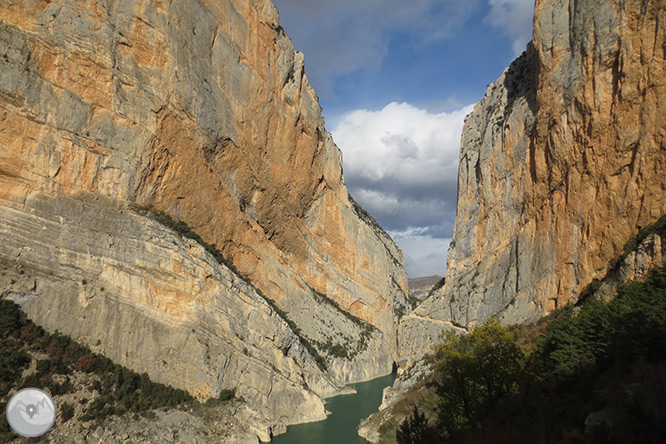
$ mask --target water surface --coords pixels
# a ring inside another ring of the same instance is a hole
[[[376,411],[381,403],[383,389],[393,383],[396,375],[388,375],[366,382],[352,385],[357,392],[356,394],[336,396],[327,400],[326,409],[332,413],[326,419],[322,421],[288,427],[287,433],[277,436],[272,440],[270,444],[368,444],[368,442],[357,435],[357,428],[361,421]]]

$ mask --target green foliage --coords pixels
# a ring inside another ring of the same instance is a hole
[[[223,389],[220,393],[218,399],[221,401],[227,401],[232,399],[235,398],[236,393],[236,389],[230,389],[232,390],[227,389]]]
[[[330,338],[325,342],[315,341],[316,347],[329,355],[338,358],[343,358],[349,360],[350,356],[347,346],[339,343],[334,343]]]
[[[255,288],[255,290],[273,309],[287,324],[294,334],[298,337],[300,341],[313,358],[318,367],[323,371],[327,371],[327,364],[325,359],[320,354],[310,341],[302,334],[300,328],[291,320],[286,312],[278,307],[276,303],[265,295],[260,290]]]
[[[429,424],[425,414],[419,411],[418,407],[414,406],[413,409],[412,415],[403,421],[396,432],[397,444],[432,444],[437,438],[436,432]]]
[[[532,326],[509,329],[492,320],[463,337],[448,333],[432,358],[433,373],[428,382],[437,391],[437,437],[428,442],[434,443],[519,442],[660,442],[666,434],[666,267],[656,267],[643,282],[632,282],[621,286],[616,297],[608,303],[588,298],[578,306],[568,305]],[[585,425],[589,413],[602,410],[614,420],[604,426]],[[413,414],[400,428],[405,432],[424,426],[424,419]],[[518,339],[512,331],[520,332]]]
[[[439,425],[445,437],[456,437],[463,431],[474,429],[480,425],[484,417],[492,412],[503,398],[517,393],[520,379],[524,370],[525,360],[521,351],[514,341],[514,336],[507,327],[500,326],[498,320],[492,319],[464,336],[458,336],[450,332],[445,333],[443,344],[437,347],[435,354],[435,377],[434,382],[439,398]]]
[[[611,315],[609,306],[603,302],[593,300],[580,307],[569,305],[562,310],[561,318],[551,323],[547,329],[539,345],[540,358],[548,369],[547,377],[557,380],[579,374],[581,372],[589,370],[596,366],[598,358],[606,352],[609,346],[609,334],[611,326]]]
[[[36,368],[38,377],[49,376],[55,374],[65,374],[70,373],[70,369],[61,356],[58,356],[53,358],[49,358],[37,361]]]
[[[3,346],[0,350],[0,381],[6,382],[11,381],[16,378],[16,376],[22,372],[24,368],[28,366],[30,362],[30,357],[22,350],[6,347],[4,343]]]
[[[222,254],[214,243],[210,244],[203,240],[200,235],[193,230],[187,223],[181,220],[177,220],[167,213],[162,211],[151,212],[153,217],[158,223],[170,228],[182,237],[185,237],[193,240],[198,243],[209,253],[214,257],[217,262],[224,265],[243,280],[249,284],[252,285],[247,276],[241,273],[235,266],[231,260],[227,258]]]
[[[640,229],[637,234],[631,237],[624,245],[622,254],[616,259],[611,262],[611,268],[613,269],[619,264],[631,253],[636,250],[639,245],[650,235],[654,233],[666,230],[666,213],[653,223]]]
[[[57,396],[72,392],[75,388],[70,379],[74,369],[94,374],[95,381],[92,388],[100,393],[100,398],[89,404],[82,418],[86,420],[98,420],[110,415],[129,411],[140,412],[160,407],[174,407],[194,400],[187,392],[151,381],[147,374],[138,374],[122,366],[115,364],[106,357],[94,353],[86,347],[77,343],[67,336],[57,332],[50,334],[33,324],[25,315],[17,304],[7,300],[0,300],[0,318],[5,329],[0,347],[0,397],[5,396],[12,388],[39,387],[48,389],[52,395]],[[48,356],[44,359],[38,360],[36,364],[36,372],[22,379],[21,374],[30,362],[30,355],[34,351]],[[73,407],[66,404],[60,409],[64,417],[74,414]],[[0,441],[7,437],[0,432]]]
[[[331,306],[344,316],[353,322],[363,330],[367,330],[371,332],[377,329],[371,324],[345,310],[340,306],[338,302],[330,298],[326,295],[322,293],[317,291],[313,288],[309,287],[318,302],[327,304]]]
[[[348,198],[351,203],[354,210],[358,217],[374,230],[386,235],[386,234],[381,226],[361,205],[356,202],[350,194],[348,194]]]
[[[25,321],[19,306],[11,301],[10,300],[0,299],[0,338],[4,338],[10,335],[15,335],[20,327],[24,325]]]
[[[596,292],[601,286],[602,282],[598,279],[595,278],[586,286],[580,294],[579,300],[584,301],[593,296]]]
[[[344,344],[339,344],[333,343],[330,339],[326,342],[316,342],[317,347],[333,356],[350,360],[354,359],[359,353],[367,350],[368,341],[376,329],[373,325],[343,309],[338,302],[330,298],[324,294],[315,290],[311,287],[309,287],[317,301],[331,306],[337,311],[350,320],[360,328],[360,336],[357,344],[352,344],[351,339],[347,338]]]

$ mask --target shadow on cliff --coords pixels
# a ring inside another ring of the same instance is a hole
[[[537,56],[535,48],[532,42],[529,42],[525,51],[515,60],[510,65],[504,80],[504,85],[507,91],[507,96],[508,102],[505,115],[509,115],[516,100],[522,97],[525,99],[531,111],[536,114],[537,69]]]

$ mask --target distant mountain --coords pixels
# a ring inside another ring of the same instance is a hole
[[[415,299],[419,301],[423,301],[428,295],[434,286],[440,282],[444,278],[438,275],[434,275],[430,276],[408,279],[409,290],[409,294],[410,298]]]

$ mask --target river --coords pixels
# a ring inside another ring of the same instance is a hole
[[[327,400],[326,409],[332,413],[323,421],[292,426],[288,427],[287,432],[274,438],[270,444],[368,444],[368,442],[357,435],[357,428],[361,421],[376,411],[381,403],[383,389],[393,383],[396,375],[389,375],[366,382],[352,385],[358,393],[354,394],[337,396]]]

